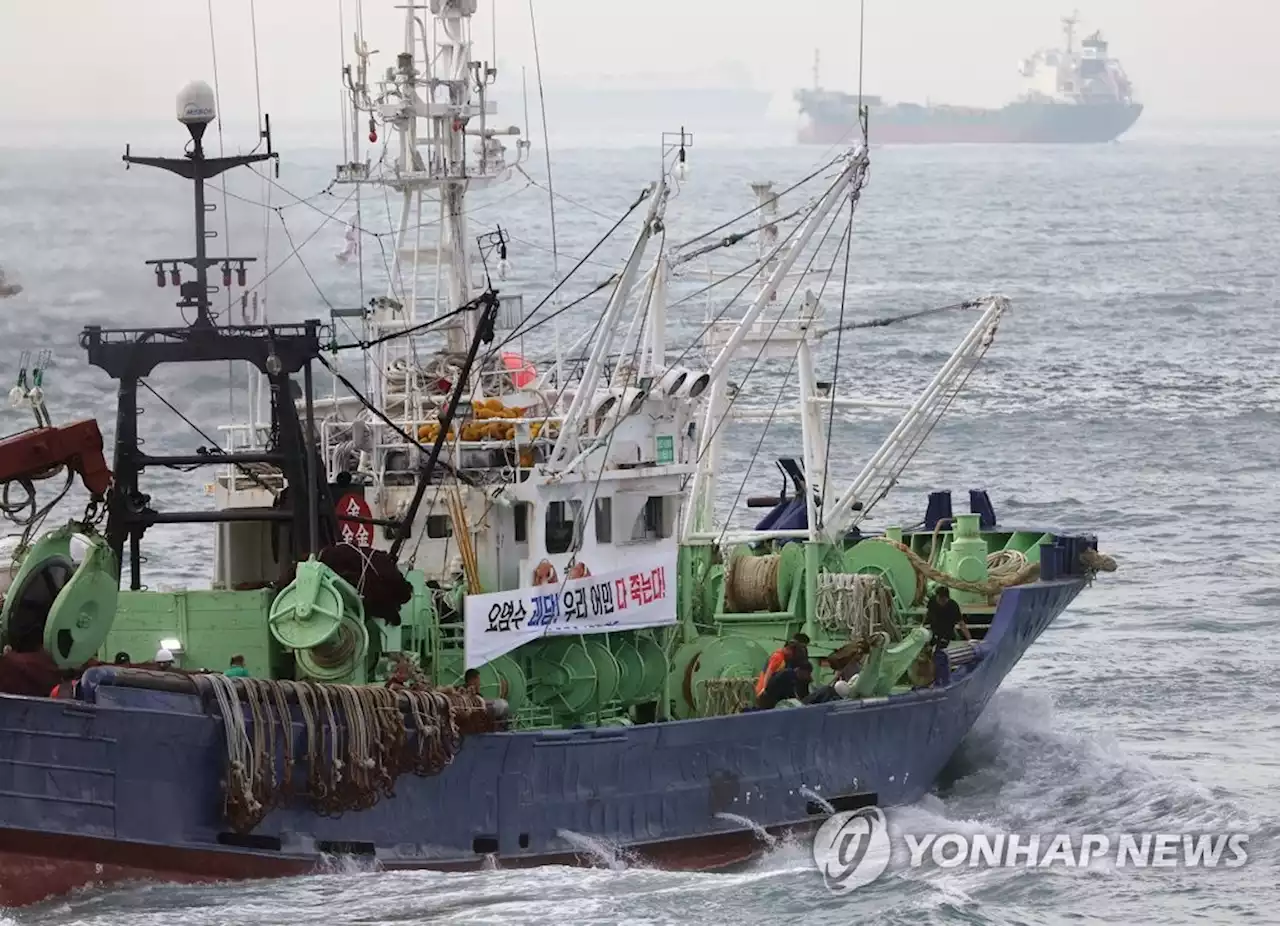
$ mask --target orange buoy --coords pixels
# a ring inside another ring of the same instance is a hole
[[[518,353],[504,352],[501,356],[503,364],[511,374],[511,378],[516,388],[523,388],[533,383],[537,376],[536,368]]]

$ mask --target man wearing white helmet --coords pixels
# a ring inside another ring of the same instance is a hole
[[[154,658],[154,662],[157,668],[162,671],[167,671],[173,669],[175,660],[171,651],[166,648],[161,647],[157,652]]]

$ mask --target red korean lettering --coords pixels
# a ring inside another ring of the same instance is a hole
[[[638,605],[642,606],[646,603],[643,598],[643,591],[642,578],[640,574],[633,574],[629,576],[629,595],[632,602]]]
[[[661,567],[650,572],[654,591],[654,600],[664,599],[666,595],[665,567]]]

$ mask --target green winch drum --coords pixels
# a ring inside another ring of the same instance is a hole
[[[8,589],[0,616],[0,629],[7,628],[19,613],[45,609],[43,640],[45,649],[61,669],[77,668],[94,657],[105,642],[115,617],[119,593],[119,570],[116,558],[104,538],[73,522],[51,532],[35,543],[26,554]],[[77,564],[71,549],[72,540],[78,538],[87,548]]]
[[[850,573],[877,575],[892,591],[896,605],[900,610],[913,606],[917,594],[918,580],[915,567],[907,554],[891,543],[868,539],[858,543],[844,553],[845,571]]]
[[[571,716],[579,716],[604,707],[615,698],[618,690],[621,672],[617,661],[604,643],[590,636],[547,639],[537,644],[530,658],[532,684],[528,693],[534,703]]]
[[[610,649],[618,663],[620,671],[620,680],[616,697],[624,706],[660,699],[661,688],[668,671],[668,663],[662,647],[650,636],[636,632],[610,635]]]
[[[693,667],[703,649],[708,645],[712,638],[706,637],[699,637],[680,646],[672,657],[668,674],[668,687],[670,695],[672,715],[678,719],[689,719],[695,716],[695,707],[693,703],[692,680]]]
[[[694,706],[698,715],[704,715],[707,709],[705,683],[711,680],[732,678],[743,679],[755,679],[763,669],[770,655],[756,640],[744,637],[720,637],[708,640],[698,656],[691,673],[691,689],[694,699]]]
[[[307,649],[297,650],[295,656],[300,673],[311,680],[324,683],[355,682],[363,681],[363,677],[357,677],[364,664],[369,651],[369,634],[364,622],[345,617],[332,637],[324,643]]]

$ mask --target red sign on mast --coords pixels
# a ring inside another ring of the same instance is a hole
[[[370,519],[372,516],[370,507],[362,497],[352,492],[341,497],[336,506],[340,541],[362,548],[372,548],[374,538],[372,525],[351,520],[349,518],[359,518]]]

